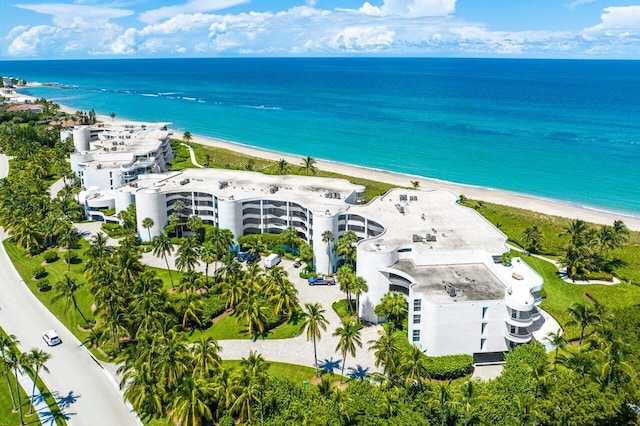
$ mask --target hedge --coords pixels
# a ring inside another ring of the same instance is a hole
[[[435,357],[427,357],[427,370],[430,378],[438,380],[449,380],[464,377],[472,372],[473,358],[471,355],[462,354],[460,355],[451,355]]]
[[[214,318],[222,314],[226,309],[226,305],[225,301],[221,299],[218,295],[211,295],[204,299],[204,303],[205,317],[210,318],[208,319]]]

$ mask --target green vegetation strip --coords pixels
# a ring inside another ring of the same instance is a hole
[[[226,149],[206,146],[190,142],[189,144],[194,150],[198,163],[213,168],[240,170],[251,170],[268,174],[277,174],[277,161],[257,157]],[[396,186],[389,184],[328,171],[316,169],[315,176],[345,179],[355,184],[366,186],[365,198],[367,202],[378,196],[382,195]],[[171,170],[181,170],[185,168],[194,167],[190,161],[188,151],[175,140],[172,148],[179,153],[178,157],[171,162]],[[306,170],[302,165],[302,156],[301,163],[288,165],[288,174],[295,175],[307,175]],[[186,151],[184,155],[181,150]]]

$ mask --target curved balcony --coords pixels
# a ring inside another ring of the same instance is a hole
[[[537,308],[531,311],[531,318],[533,322],[537,321],[541,319],[541,314],[539,309]]]
[[[521,317],[519,318],[513,318],[512,316],[508,316],[506,319],[507,324],[515,326],[524,328],[528,327],[532,325],[534,321],[532,315],[528,312],[524,313],[521,313]]]
[[[527,343],[531,341],[533,337],[531,333],[526,329],[520,329],[513,333],[510,332],[507,328],[504,333],[505,338],[506,338],[512,342],[520,344]]]

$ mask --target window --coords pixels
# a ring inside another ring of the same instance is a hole
[[[421,309],[421,299],[414,299],[413,304],[413,308],[414,312],[422,310]]]
[[[482,323],[481,329],[481,333],[484,334],[487,323]]]
[[[486,315],[488,308],[489,307],[483,307],[482,310],[482,317],[483,319]]]
[[[417,342],[420,341],[420,330],[413,330],[412,339],[413,342]]]
[[[421,315],[419,314],[414,314],[413,319],[413,324],[420,324],[421,322]]]
[[[481,343],[480,350],[484,350],[484,349],[486,343],[486,339],[482,338],[484,339],[481,339]]]

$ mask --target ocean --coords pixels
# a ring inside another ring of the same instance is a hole
[[[79,110],[95,109],[99,114],[117,113],[117,117],[143,121],[168,121],[178,134],[184,131],[272,150],[483,187],[505,190],[582,206],[640,216],[640,61],[535,60],[515,59],[353,58],[227,58],[205,59],[89,60],[67,61],[0,61],[0,74],[64,87],[34,87],[24,93],[47,98]]]

